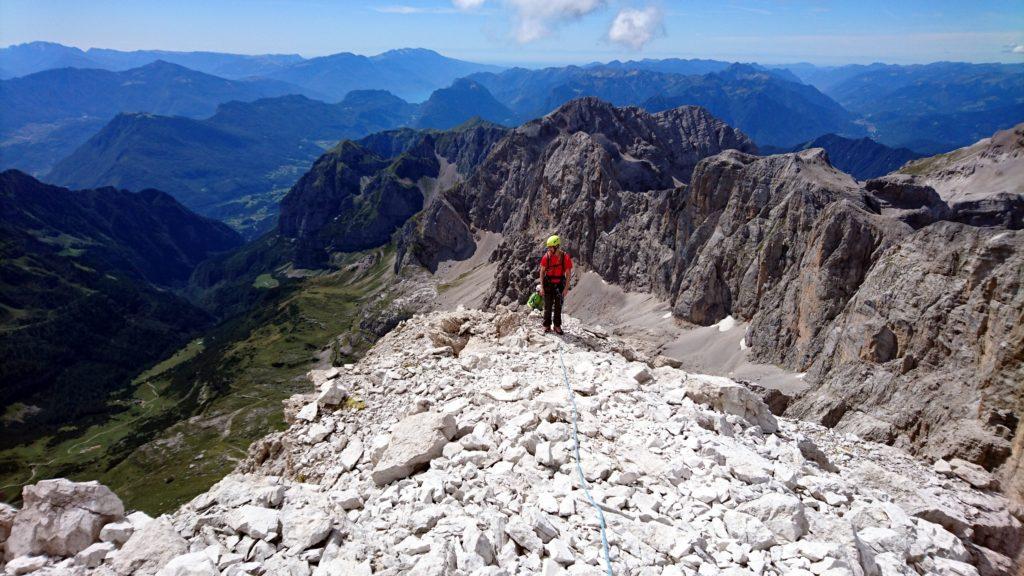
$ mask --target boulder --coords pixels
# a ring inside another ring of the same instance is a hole
[[[295,394],[282,401],[283,407],[283,413],[285,422],[290,425],[296,423],[298,413],[305,407],[315,400],[317,395],[313,393],[307,394]]]
[[[135,530],[135,527],[128,521],[106,524],[100,531],[99,537],[102,542],[107,542],[112,543],[116,546],[121,546],[127,541]]]
[[[445,445],[454,437],[456,430],[455,419],[449,414],[441,414],[433,412],[424,412],[406,417],[395,425],[386,448],[371,475],[376,486],[383,486],[395,480],[407,477],[422,468],[435,458],[440,456]]]
[[[6,573],[12,576],[19,576],[25,574],[29,574],[41,569],[47,564],[48,560],[47,556],[22,556],[13,559],[6,564]]]
[[[778,429],[778,424],[768,407],[757,395],[745,387],[727,378],[701,375],[691,375],[684,383],[687,396],[697,403],[709,405],[715,410],[738,416],[753,424],[760,426],[765,433],[775,433]]]
[[[290,553],[297,554],[322,542],[328,535],[332,528],[332,522],[330,516],[324,511],[314,506],[294,507],[286,505],[281,512],[280,519],[283,532],[282,545],[288,549]]]
[[[342,468],[346,472],[352,470],[363,456],[364,448],[362,442],[356,438],[348,443],[339,456],[339,461]]]
[[[226,523],[237,532],[247,535],[256,540],[271,540],[280,534],[280,514],[278,510],[250,505],[245,505],[230,512],[226,518]]]
[[[11,528],[18,510],[10,505],[5,503],[0,503],[0,544],[4,544],[11,533]]]
[[[430,552],[420,557],[411,570],[408,571],[408,576],[438,576],[442,575],[453,574],[456,566],[456,553],[451,541],[446,540],[433,546]]]
[[[371,576],[373,573],[368,561],[362,563],[347,559],[341,558],[334,558],[324,562],[321,562],[313,573],[313,576]]]
[[[463,549],[468,553],[474,554],[480,558],[484,565],[488,565],[494,562],[495,558],[495,551],[492,543],[485,533],[478,529],[475,524],[470,524],[464,530],[462,537]]]
[[[347,389],[337,378],[326,382],[321,385],[319,393],[317,397],[317,403],[321,406],[337,406],[343,403],[349,394]]]
[[[165,517],[160,517],[145,524],[134,532],[125,544],[118,552],[112,563],[112,567],[118,575],[125,576],[137,573],[142,574],[153,574],[166,565],[171,559],[188,552],[188,544],[177,532]]]
[[[312,422],[318,417],[318,402],[311,402],[300,409],[295,415],[295,421]]]
[[[202,551],[199,552],[189,553],[177,556],[172,559],[161,569],[156,574],[156,576],[219,576],[219,572],[209,555]]]
[[[794,542],[808,532],[808,521],[805,515],[803,502],[796,496],[790,494],[770,493],[736,507],[738,511],[752,516],[760,520],[782,541]]]
[[[309,565],[306,561],[299,558],[293,558],[284,556],[277,554],[268,559],[263,565],[264,574],[278,576],[310,576],[311,572]]]
[[[831,463],[827,456],[813,441],[807,439],[803,439],[798,441],[797,445],[799,450],[804,458],[815,463],[824,470],[833,473],[838,473],[839,469]]]
[[[777,542],[775,534],[760,520],[748,514],[734,510],[727,510],[723,518],[729,535],[742,543],[747,544],[754,550],[765,550],[774,546]]]
[[[6,546],[6,558],[11,559],[22,556],[43,554],[62,557],[72,556],[98,540],[101,529],[106,524],[123,519],[124,507],[120,499],[106,487],[96,482],[74,482],[64,479],[42,480],[44,481],[23,488],[23,507],[15,516]]]
[[[907,541],[905,536],[889,528],[870,526],[857,532],[855,536],[855,543],[860,556],[860,560],[866,576],[878,576],[886,574],[903,574],[898,569],[900,565],[905,566],[905,562]],[[908,573],[915,574],[912,570]]]
[[[929,573],[939,576],[979,576],[979,570],[972,565],[966,562],[938,557],[933,559],[929,563]]]
[[[543,549],[543,543],[541,539],[527,521],[520,517],[516,517],[509,521],[505,527],[505,531],[509,538],[524,549],[531,552],[538,553]]]
[[[646,366],[640,365],[631,367],[628,371],[628,376],[640,384],[646,383],[654,378],[650,371]]]
[[[998,488],[998,483],[994,477],[987,471],[979,465],[957,458],[953,458],[949,463],[953,475],[957,476],[972,486],[982,490]]]
[[[94,568],[100,565],[110,552],[114,551],[116,548],[114,544],[109,542],[99,542],[93,544],[76,554],[74,558],[76,564],[90,568]]]

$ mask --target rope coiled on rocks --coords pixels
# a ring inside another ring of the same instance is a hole
[[[572,416],[575,463],[580,485],[588,500],[596,512],[598,517],[600,529],[603,553],[608,576],[613,576],[612,566],[610,558],[606,521],[601,507],[596,503],[589,490],[589,485],[584,475],[581,464],[578,431],[578,414],[574,394],[569,381],[568,372],[564,360],[562,341],[558,340],[559,359],[563,374],[563,378],[569,397],[572,409]]]

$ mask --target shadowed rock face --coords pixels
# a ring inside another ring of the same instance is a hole
[[[308,266],[322,266],[332,253],[357,251],[386,244],[391,235],[422,209],[429,192],[424,179],[441,179],[443,167],[453,165],[456,181],[474,167],[506,130],[495,125],[480,123],[447,132],[414,132],[403,130],[379,134],[364,142],[345,141],[317,160],[310,171],[300,179],[281,202],[278,230],[282,237],[294,240],[298,264]],[[382,157],[378,152],[396,154],[392,157]]]

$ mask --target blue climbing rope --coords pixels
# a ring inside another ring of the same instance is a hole
[[[578,414],[574,394],[569,381],[567,369],[564,360],[562,341],[558,341],[559,358],[563,374],[563,378],[569,397],[572,408],[572,418],[575,462],[580,484],[588,500],[596,512],[599,521],[603,552],[608,576],[613,576],[612,566],[610,558],[606,521],[602,509],[593,498],[589,490],[589,485],[585,478],[581,464],[578,431]]]

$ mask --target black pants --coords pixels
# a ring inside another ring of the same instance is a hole
[[[561,316],[564,284],[562,280],[554,281],[550,279],[545,279],[543,284],[544,292],[544,319],[543,323],[544,327],[549,327],[553,324],[556,328],[561,326]]]

